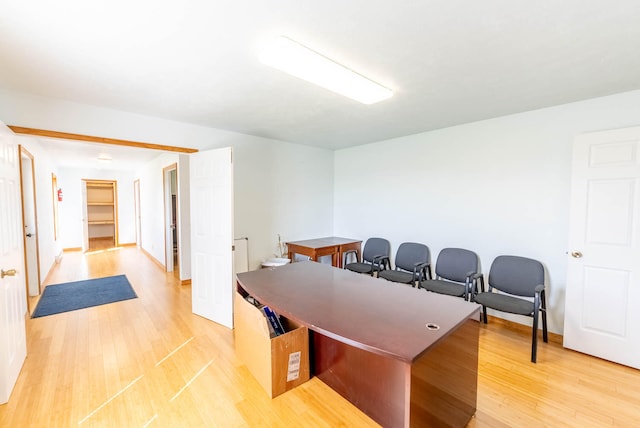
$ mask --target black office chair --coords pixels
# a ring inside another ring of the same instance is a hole
[[[515,256],[498,256],[492,263],[488,279],[488,291],[478,293],[474,301],[482,305],[484,323],[487,324],[487,307],[503,312],[533,317],[532,336],[531,362],[535,363],[537,356],[537,340],[539,311],[542,311],[543,337],[544,342],[548,342],[547,328],[544,267],[539,261],[527,258]],[[496,290],[501,293],[493,292]]]
[[[362,262],[356,260],[356,262],[344,264],[344,269],[360,273],[365,273],[370,275],[390,267],[389,257],[391,245],[387,239],[373,237],[367,240],[364,246],[362,257]],[[343,255],[346,261],[350,253],[358,253],[354,250],[349,250]]]
[[[432,292],[458,297],[462,297],[466,300],[473,300],[473,296],[478,292],[478,284],[479,280],[482,276],[479,269],[479,260],[478,255],[474,252],[469,250],[458,248],[445,248],[440,251],[437,259],[435,268],[436,278],[421,281],[419,287]]]
[[[384,270],[378,273],[378,277],[394,282],[415,285],[424,278],[431,278],[431,269],[430,265],[431,261],[429,248],[423,244],[410,242],[406,242],[401,244],[398,248],[395,259],[395,270]]]

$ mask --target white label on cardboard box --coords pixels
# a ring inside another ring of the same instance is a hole
[[[297,351],[299,352],[289,353],[288,363],[287,382],[295,380],[299,378],[300,366],[301,355],[301,351]]]

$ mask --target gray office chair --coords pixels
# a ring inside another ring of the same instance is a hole
[[[374,272],[379,272],[390,267],[389,257],[390,253],[390,244],[387,239],[373,237],[375,238],[369,238],[365,243],[362,255],[362,262],[358,261],[351,263],[345,263],[343,268],[351,271],[368,274],[373,276]],[[350,250],[344,253],[345,260],[347,260],[349,253],[358,253],[354,250]]]
[[[394,282],[415,285],[424,278],[431,278],[431,269],[430,265],[431,261],[429,248],[423,244],[410,242],[406,242],[401,244],[398,248],[395,259],[395,270],[384,270],[378,273],[378,277]]]
[[[436,278],[421,281],[419,287],[432,292],[458,297],[462,297],[466,300],[473,300],[473,296],[478,292],[477,286],[479,281],[482,276],[479,269],[479,260],[478,255],[474,252],[469,250],[458,248],[445,248],[440,251],[437,259],[435,268]]]
[[[515,256],[498,256],[491,265],[488,281],[488,292],[479,292],[474,301],[482,305],[484,323],[487,324],[487,307],[503,312],[533,317],[532,336],[531,362],[535,363],[537,356],[537,340],[539,311],[542,311],[543,337],[544,342],[548,342],[547,328],[544,267],[539,261],[527,258]],[[501,292],[497,294],[494,290]]]

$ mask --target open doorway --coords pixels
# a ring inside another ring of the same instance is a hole
[[[175,163],[163,168],[164,209],[165,247],[165,266],[167,272],[173,272],[175,276],[179,278],[179,241],[177,224],[179,224],[178,219],[178,183],[177,164]]]
[[[41,292],[40,268],[39,263],[39,253],[36,200],[35,178],[34,157],[23,146],[19,146],[20,156],[20,177],[22,197],[22,215],[24,251],[26,292],[29,314],[34,309]]]
[[[135,226],[136,246],[140,249],[142,245],[141,232],[141,224],[140,201],[140,180],[138,179],[134,181],[134,200],[135,222]]]
[[[83,251],[93,251],[117,247],[118,243],[117,191],[117,182],[112,180],[91,180],[83,179],[83,212],[84,216],[83,233]]]

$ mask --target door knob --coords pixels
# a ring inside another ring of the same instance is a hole
[[[0,278],[4,278],[6,276],[15,276],[17,272],[16,269],[10,269],[6,271],[4,269],[0,269]]]
[[[579,251],[573,251],[572,253],[571,251],[571,256],[575,258],[581,258],[583,256],[581,252]]]

